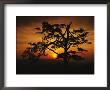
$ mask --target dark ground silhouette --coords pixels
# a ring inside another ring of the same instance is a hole
[[[34,62],[27,60],[17,60],[16,63],[16,74],[94,74],[94,63],[90,63],[86,61],[75,61],[68,63],[69,64],[65,66],[62,62],[63,61],[48,60],[40,60],[36,62]]]

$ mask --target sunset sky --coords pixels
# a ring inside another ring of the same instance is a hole
[[[94,16],[16,16],[16,52],[17,58],[19,58],[23,51],[29,46],[28,43],[31,42],[36,42],[41,41],[42,37],[42,35],[40,34],[35,34],[36,30],[33,28],[40,27],[41,27],[42,24],[40,24],[44,21],[48,21],[51,24],[58,24],[62,23],[69,24],[71,21],[72,23],[71,28],[76,29],[80,28],[84,28],[85,30],[89,32],[88,37],[87,37],[90,42],[92,42],[92,44],[87,44],[87,45],[85,44],[81,46],[89,51],[84,54],[84,57],[88,58],[88,60],[93,60],[94,54]],[[52,51],[47,50],[46,53],[48,53],[48,56],[45,57],[49,58],[53,59],[57,57]],[[64,51],[63,50],[63,49],[61,48],[60,48],[55,51],[59,53]],[[70,48],[71,50],[74,48]]]

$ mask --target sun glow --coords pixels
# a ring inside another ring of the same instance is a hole
[[[56,59],[57,58],[57,54],[52,54],[52,58]]]

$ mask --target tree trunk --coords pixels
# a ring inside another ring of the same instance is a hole
[[[67,53],[68,49],[67,46],[68,46],[69,34],[69,30],[72,23],[70,21],[70,25],[69,23],[66,28],[67,34],[67,36],[64,40],[65,44],[64,47],[65,45],[64,52],[64,64],[68,64],[68,60],[69,62],[68,57],[68,51]]]
[[[68,64],[68,57],[66,55],[64,58],[64,64]]]
[[[64,51],[64,64],[68,64],[68,57],[67,48],[65,48]]]

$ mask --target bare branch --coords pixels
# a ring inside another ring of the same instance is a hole
[[[53,52],[57,54],[59,54],[53,50],[49,48],[46,48]]]

